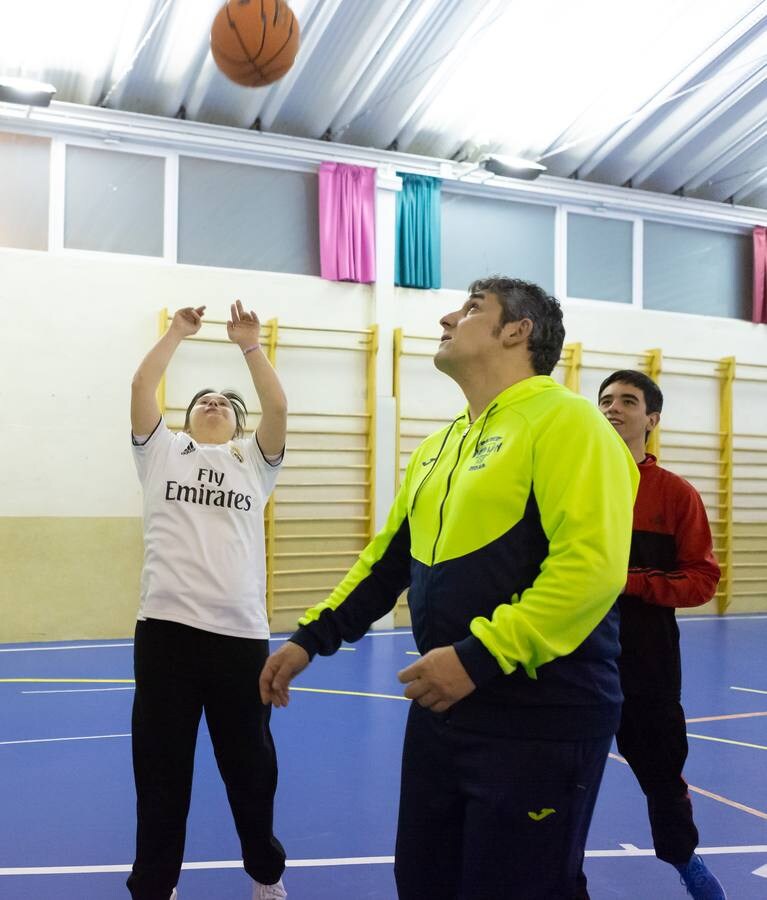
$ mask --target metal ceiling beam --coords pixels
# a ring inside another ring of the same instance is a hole
[[[706,183],[721,177],[721,173],[733,164],[753,147],[761,143],[767,133],[767,122],[764,117],[767,112],[767,99],[754,110],[753,124],[744,126],[745,130],[736,138],[731,134],[724,133],[709,147],[707,154],[709,162],[686,182],[683,189],[684,193],[688,194],[705,187]],[[730,195],[725,193],[725,197]]]
[[[685,122],[672,123],[677,135],[666,146],[632,176],[632,186],[641,187],[653,178],[652,189],[673,191],[679,188],[687,179],[679,177],[674,170],[664,174],[663,168],[671,159],[679,154],[699,135],[706,129],[713,125],[735,106],[763,87],[767,81],[767,64],[765,64],[729,93],[714,100],[704,100],[698,110],[693,107],[697,104],[685,104],[684,115]],[[676,117],[673,113],[671,119]]]
[[[132,69],[125,74],[121,83],[110,99],[108,105],[154,115],[175,116],[198,75],[209,52],[209,37],[211,23],[220,4],[219,0],[196,0],[195,16],[190,16],[184,4],[171,3],[161,20],[136,59]]]
[[[587,178],[613,153],[630,138],[653,117],[661,105],[695,81],[710,77],[722,69],[728,60],[762,33],[767,7],[767,0],[763,0],[759,4],[688,65],[627,122],[618,128],[585,160],[578,167],[579,178]],[[618,177],[621,183],[630,176]]]
[[[763,165],[754,172],[744,181],[742,181],[738,189],[730,195],[733,203],[739,203],[761,190],[767,180],[767,165]],[[764,159],[764,153],[761,158]]]
[[[429,107],[435,96],[441,89],[445,81],[455,68],[455,60],[460,57],[469,43],[474,40],[477,34],[494,22],[508,5],[504,0],[485,0],[480,11],[476,12],[467,26],[463,26],[451,49],[445,55],[434,69],[422,88],[406,110],[402,113],[396,137],[400,147],[407,148],[412,144],[420,129],[421,123],[428,112]]]
[[[765,148],[767,144],[767,122],[760,129],[752,134],[746,147],[725,166],[720,168],[694,192],[694,196],[721,202],[729,201],[732,197],[752,182],[765,165]]]
[[[390,75],[397,62],[417,35],[422,32],[423,24],[429,19],[438,0],[405,0],[404,5],[397,11],[395,25],[388,34],[380,33],[381,40],[371,42],[367,56],[356,75],[349,93],[330,124],[330,130],[335,139],[343,140],[347,131],[359,117],[363,116],[372,97]]]
[[[398,136],[413,113],[417,110],[435,78],[439,79],[446,60],[452,56],[457,42],[471,24],[476,12],[476,6],[459,0],[442,0],[436,6],[428,28],[416,34],[386,75],[386,80],[371,97],[366,107],[370,114],[359,117],[345,132],[345,140],[388,147]]]
[[[257,109],[263,130],[270,130],[274,121],[287,97],[295,87],[319,43],[325,34],[331,21],[344,0],[322,0],[321,4],[313,0],[311,12],[307,9],[307,27],[301,34],[301,43],[300,50],[291,69],[278,81],[273,85],[262,104],[245,104],[243,113],[244,124],[248,125],[254,121]]]

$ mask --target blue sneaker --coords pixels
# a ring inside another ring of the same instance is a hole
[[[720,882],[710,871],[699,855],[693,854],[687,864],[674,866],[679,873],[688,893],[696,900],[727,900],[725,892]]]

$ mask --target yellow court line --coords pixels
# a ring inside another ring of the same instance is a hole
[[[767,746],[750,743],[715,737],[696,734],[688,732],[688,737],[691,737],[707,741],[718,742],[757,749],[767,750]]]
[[[317,693],[367,697],[400,700],[404,700],[410,703],[409,699],[401,695],[392,695],[376,693],[350,691],[327,689],[323,689],[303,687],[291,687],[290,691],[297,691]]]
[[[408,655],[413,655],[420,656],[420,653],[417,651],[406,651],[404,652]]]
[[[694,723],[707,722],[746,718],[767,716],[767,712],[750,712],[748,713],[733,714],[708,717],[689,718],[685,719],[686,723]]]
[[[723,804],[747,813],[765,820],[767,820],[767,813],[761,811],[747,806],[719,795],[688,784],[688,790],[714,800]],[[627,761],[622,757],[616,754],[608,753],[610,758],[628,766]]]

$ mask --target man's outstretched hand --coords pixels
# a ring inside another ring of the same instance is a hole
[[[290,641],[286,641],[280,648],[269,656],[264,666],[259,679],[259,687],[262,701],[265,705],[270,703],[277,707],[287,706],[289,702],[289,685],[293,678],[309,665],[310,659],[308,654],[302,647]]]

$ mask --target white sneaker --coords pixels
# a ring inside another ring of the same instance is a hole
[[[169,900],[178,900],[177,888],[174,888],[171,895],[170,896]]]
[[[253,900],[283,900],[287,898],[287,894],[281,879],[276,884],[263,884],[258,882],[254,882]]]

